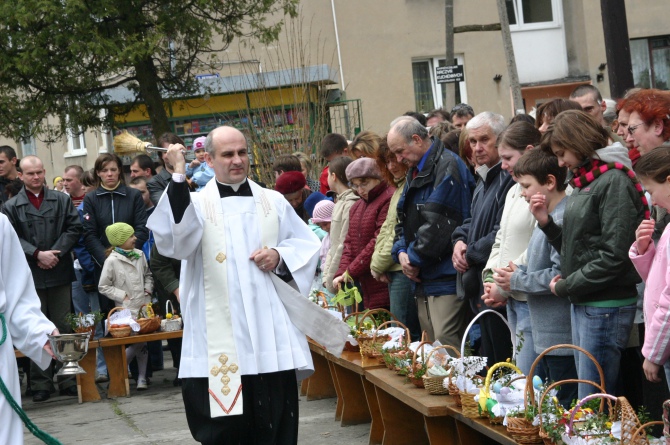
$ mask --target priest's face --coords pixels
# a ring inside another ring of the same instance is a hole
[[[242,182],[246,178],[249,167],[249,159],[247,151],[247,144],[244,135],[236,129],[231,127],[220,127],[214,130],[213,140],[214,152],[213,156],[209,153],[206,154],[206,159],[209,166],[213,168],[217,181],[229,184]]]

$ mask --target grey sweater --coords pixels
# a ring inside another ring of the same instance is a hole
[[[559,297],[551,293],[549,285],[554,276],[560,275],[560,255],[550,244],[546,236],[537,225],[532,234],[526,253],[526,265],[518,265],[518,269],[513,274],[511,280],[511,290],[528,294],[527,303],[529,307],[534,348],[537,354],[552,346],[559,344],[571,344],[571,305],[568,299]],[[559,226],[562,222],[563,214],[566,206],[567,198],[563,198],[551,213],[552,218]],[[572,355],[573,351],[569,349],[558,349],[548,355]]]

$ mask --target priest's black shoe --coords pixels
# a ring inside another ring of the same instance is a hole
[[[59,390],[59,395],[64,396],[78,396],[78,393],[76,385],[74,385],[67,388]]]
[[[36,402],[42,402],[47,400],[51,397],[49,391],[43,390],[36,390],[38,391],[34,391],[33,397],[33,401]]]

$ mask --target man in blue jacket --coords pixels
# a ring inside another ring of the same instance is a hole
[[[459,348],[468,317],[468,305],[456,296],[456,270],[452,262],[452,251],[451,236],[454,230],[470,217],[471,192],[474,187],[474,180],[462,160],[444,146],[439,139],[429,137],[427,129],[412,117],[401,117],[392,122],[387,141],[391,152],[396,155],[397,159],[410,167],[405,188],[397,206],[398,222],[396,228],[396,240],[392,251],[393,259],[402,266],[404,274],[415,283],[415,292],[421,329],[426,330],[430,338]]]

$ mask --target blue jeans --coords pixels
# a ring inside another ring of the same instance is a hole
[[[573,354],[565,356],[553,355],[546,355],[542,357],[540,364],[543,371],[546,376],[549,383],[557,382],[562,380],[577,379],[577,371]],[[564,408],[569,409],[573,400],[577,398],[577,384],[564,384],[560,385],[557,395],[560,403]]]
[[[100,305],[97,291],[87,292],[84,289],[81,282],[81,270],[74,268],[75,272],[76,280],[72,282],[72,299],[75,313],[88,313],[96,311],[100,311]],[[108,372],[102,349],[100,346],[97,350],[97,358],[96,373],[107,375]],[[94,338],[97,339],[104,337],[104,333],[101,322],[96,327]]]
[[[576,305],[572,305],[572,335],[573,343],[591,353],[602,368],[605,376],[605,388],[608,393],[614,395],[618,378],[622,351],[626,348],[633,325],[636,309],[636,303],[627,306],[606,308]],[[592,361],[576,350],[575,355],[575,361],[579,378],[600,383],[600,378],[596,368]],[[578,391],[580,399],[600,391],[594,386],[580,383]]]
[[[389,286],[390,310],[397,318],[402,323],[410,330],[410,334],[412,341],[420,340],[421,334],[421,330],[418,315],[417,307],[413,289],[412,281],[400,271],[388,272],[390,280]]]
[[[522,346],[521,350],[517,352],[516,359],[516,366],[526,375],[528,375],[531,367],[538,355],[535,351],[532,333],[529,309],[526,302],[514,300],[512,297],[507,300],[507,316],[508,322],[516,337],[518,347],[518,342],[522,341]],[[540,368],[536,367],[536,374]]]

